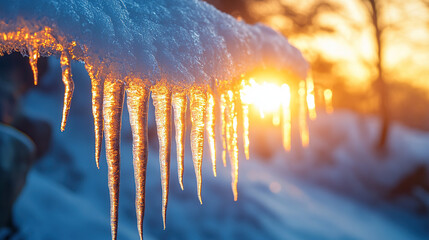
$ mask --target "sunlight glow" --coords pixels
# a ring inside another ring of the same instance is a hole
[[[309,78],[308,76],[306,84],[307,84],[307,97],[306,97],[309,114],[310,119],[313,120],[315,119],[317,115],[316,112],[315,101],[314,86],[314,82],[310,72]]]
[[[255,107],[259,112],[262,119],[268,114],[272,115],[272,122],[274,126],[279,126],[282,122],[282,134],[283,146],[286,151],[289,151],[291,146],[291,112],[290,107],[291,97],[291,93],[289,85],[284,83],[280,86],[272,82],[264,82],[261,84],[258,83],[251,77],[247,85],[245,80],[242,80],[240,95],[243,106],[245,106],[244,110],[245,134],[245,147],[248,147],[248,125],[245,124],[248,122],[248,105]]]
[[[245,85],[241,91],[242,101],[247,104],[251,104],[257,108],[258,108],[261,116],[263,119],[265,116],[265,114],[273,114],[279,110],[281,105],[281,99],[284,97],[280,87],[274,83],[264,82],[261,84],[257,83],[252,77],[249,81],[250,85]]]
[[[290,151],[291,147],[291,122],[290,95],[290,89],[288,85],[284,84],[281,88],[282,92],[283,92],[285,97],[281,100],[283,100],[282,105],[283,122],[282,127],[282,134],[283,146],[286,151]]]
[[[298,92],[299,96],[299,103],[300,101],[299,108],[299,127],[301,139],[301,143],[303,147],[304,147],[308,146],[309,142],[309,135],[307,123],[307,115],[306,100],[305,81],[301,81],[299,84],[299,88]]]
[[[325,89],[323,93],[324,93],[325,108],[327,113],[331,113],[333,112],[332,97],[333,93],[332,95],[332,90],[330,89]]]

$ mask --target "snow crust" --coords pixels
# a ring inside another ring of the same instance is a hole
[[[35,31],[45,26],[51,27],[58,36],[63,36],[68,43],[75,41],[82,51],[75,51],[78,59],[86,59],[87,55],[103,62],[109,72],[113,72],[123,77],[131,74],[148,78],[153,83],[162,79],[188,84],[197,83],[208,84],[212,79],[229,80],[256,67],[267,66],[289,70],[301,77],[305,77],[308,65],[298,49],[289,44],[288,40],[279,33],[261,24],[249,25],[217,10],[206,2],[194,0],[149,0],[145,1],[131,0],[118,1],[110,0],[19,0],[15,1],[0,1],[0,21],[8,23],[7,28],[28,26]],[[84,53],[84,46],[88,47],[88,52]]]

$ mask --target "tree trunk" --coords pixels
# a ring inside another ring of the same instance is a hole
[[[377,62],[376,62],[378,73],[377,79],[375,82],[375,88],[378,93],[379,97],[379,111],[381,119],[381,126],[379,136],[375,148],[380,151],[385,151],[388,141],[390,121],[388,105],[388,92],[386,83],[384,79],[382,66],[383,58],[382,50],[383,50],[381,38],[382,32],[378,20],[379,16],[378,10],[376,4],[376,0],[369,0],[372,12],[372,23],[374,28],[377,48]]]

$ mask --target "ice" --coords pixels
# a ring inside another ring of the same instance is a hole
[[[227,105],[226,109],[227,117],[227,125],[226,129],[227,133],[227,148],[228,150],[231,168],[231,174],[232,180],[231,184],[234,198],[234,201],[237,201],[238,197],[238,192],[237,188],[238,180],[238,139],[237,126],[238,123],[237,116],[238,113],[236,105],[237,98],[236,100],[237,95],[230,90],[228,90],[227,95],[228,95],[227,100]]]
[[[73,93],[74,89],[74,83],[72,79],[71,70],[70,59],[67,52],[62,52],[60,59],[62,72],[62,80],[65,86],[64,100],[63,107],[63,111],[61,125],[61,131],[64,131],[65,129],[66,124],[68,115],[70,108]]]
[[[112,238],[116,240],[117,234],[118,216],[119,194],[120,172],[120,137],[122,117],[122,111],[124,99],[124,84],[120,81],[111,78],[107,78],[104,84],[103,114],[104,118],[104,127],[105,137],[106,155],[108,166],[108,183],[110,195]]]
[[[208,135],[208,142],[210,151],[210,155],[212,163],[212,167],[214,176],[216,177],[217,173],[216,172],[216,144],[215,139],[216,141],[215,128],[216,121],[215,112],[215,102],[213,94],[211,90],[207,91],[207,98],[206,119],[206,132]]]
[[[183,191],[184,187],[183,183],[184,161],[185,142],[186,124],[185,120],[187,103],[186,92],[182,90],[183,91],[174,92],[172,96],[172,103],[174,111],[175,134],[176,140],[177,163],[178,169],[178,177],[180,186]]]
[[[164,84],[152,89],[152,96],[153,104],[155,108],[155,118],[157,127],[157,131],[159,144],[159,162],[161,174],[162,196],[162,207],[163,225],[165,230],[166,224],[166,212],[168,201],[169,188],[170,174],[170,158],[171,150],[170,152],[171,138],[170,130],[171,114],[171,92],[169,88]]]
[[[191,142],[192,158],[194,165],[195,172],[197,184],[197,193],[200,203],[202,204],[201,190],[202,188],[202,162],[203,158],[204,136],[204,119],[207,100],[204,90],[198,87],[194,87],[196,88],[191,89],[189,99],[190,97],[190,106],[192,127],[191,128]]]
[[[96,166],[99,167],[102,139],[104,134],[108,167],[108,182],[110,194],[112,239],[117,238],[120,170],[120,136],[123,105],[126,91],[132,129],[136,186],[136,208],[140,238],[142,233],[147,146],[146,137],[147,96],[151,90],[155,111],[160,150],[160,161],[162,190],[162,215],[165,229],[170,175],[171,117],[171,105],[173,100],[176,122],[179,183],[182,188],[184,137],[179,134],[184,132],[183,113],[187,102],[177,103],[174,93],[179,89],[190,96],[191,119],[192,123],[191,145],[197,182],[197,193],[201,203],[203,143],[206,116],[213,171],[216,176],[214,132],[214,107],[219,96],[210,95],[207,88],[216,93],[220,85],[223,89],[228,104],[221,103],[223,124],[224,150],[228,149],[231,164],[232,184],[234,199],[237,200],[238,162],[238,124],[239,100],[236,87],[241,75],[259,68],[269,67],[292,73],[304,80],[309,66],[299,51],[295,48],[279,33],[261,24],[249,25],[217,10],[212,6],[202,1],[192,0],[183,1],[165,0],[136,1],[132,0],[117,1],[57,0],[21,0],[12,2],[0,1],[0,54],[16,51],[29,56],[31,67],[34,73],[34,83],[38,84],[37,62],[39,57],[52,55],[60,57],[62,77],[65,87],[61,131],[64,131],[70,109],[74,86],[71,70],[72,59],[83,62],[91,79],[92,109],[94,120]],[[223,151],[223,161],[226,166],[226,152]],[[208,117],[205,112],[208,95]],[[246,157],[249,158],[247,141],[246,146]]]
[[[103,83],[98,75],[99,72],[95,70],[93,66],[89,64],[85,64],[85,67],[91,80],[92,104],[92,112],[94,119],[95,144],[95,155],[96,165],[99,169],[99,160],[101,151],[101,147],[103,135],[103,117],[102,113],[103,109]]]
[[[221,125],[222,149],[222,159],[224,167],[226,167],[226,161],[227,141],[227,131],[226,112],[226,97],[225,93],[221,93],[220,96],[220,111]]]
[[[29,61],[32,71],[33,71],[34,85],[37,85],[38,83],[38,71],[37,64],[39,56],[39,54],[38,49],[34,49],[31,47],[28,48]]]
[[[143,240],[143,222],[145,206],[145,196],[146,174],[148,155],[148,115],[149,91],[144,83],[144,81],[140,79],[134,79],[126,84],[126,88],[128,109],[133,138],[133,160],[136,191],[136,197],[135,201],[136,209],[137,223],[140,239]]]
[[[304,159],[297,159],[279,148],[279,154],[269,159],[261,159],[251,151],[251,159],[240,166],[239,201],[235,202],[230,199],[230,172],[219,168],[217,179],[213,177],[210,162],[205,160],[202,169],[204,176],[203,197],[205,201],[201,207],[195,196],[195,177],[193,171],[184,171],[184,182],[187,187],[182,191],[176,178],[172,178],[168,216],[169,223],[165,231],[162,227],[162,217],[156,209],[161,208],[158,155],[156,151],[149,151],[146,189],[147,190],[144,239],[247,239],[251,240],[262,239],[350,239],[425,239],[427,232],[422,233],[383,214],[380,205],[370,205],[343,196],[336,191],[327,190],[320,185],[328,181],[331,172],[337,173],[330,183],[344,186],[344,189],[356,189],[359,184],[359,176],[367,178],[371,176],[365,172],[371,171],[379,181],[369,181],[365,192],[355,192],[360,196],[368,196],[369,191],[377,193],[382,180],[390,186],[417,164],[424,163],[429,159],[428,134],[395,125],[392,134],[393,161],[373,162],[374,158],[370,153],[363,152],[370,141],[359,141],[361,136],[372,135],[377,126],[375,118],[358,116],[352,113],[335,111],[332,115],[318,115],[316,122],[310,124],[311,140]],[[21,234],[35,240],[59,239],[109,239],[109,217],[108,190],[106,186],[107,171],[99,171],[89,163],[93,153],[91,107],[88,102],[91,98],[91,83],[82,65],[75,62],[72,66],[75,78],[76,90],[68,126],[75,131],[54,132],[54,144],[48,154],[31,171],[25,188],[14,209],[14,218]],[[120,221],[118,231],[118,239],[138,239],[134,202],[135,191],[132,161],[130,126],[123,123],[121,147],[121,198],[119,212]],[[57,130],[61,126],[57,116],[61,114],[62,90],[60,64],[50,59],[51,72],[41,80],[41,85],[49,83],[59,90],[47,92],[38,87],[26,97],[24,106],[27,113],[48,120]],[[327,158],[334,156],[334,164],[323,166],[315,160],[323,158],[325,146],[335,146]],[[193,168],[188,144],[185,151],[185,169]],[[153,107],[149,105],[149,126],[156,129]],[[350,164],[351,157],[340,161],[340,152],[354,153],[354,164]],[[272,192],[269,187],[274,181],[281,187],[278,193]],[[295,174],[290,170],[296,165],[308,165]],[[413,218],[400,216],[405,221],[415,225]],[[106,169],[106,162],[100,161],[100,169]],[[358,125],[363,122],[366,127],[364,132]],[[156,141],[155,133],[151,140]],[[123,114],[126,121],[128,114]]]

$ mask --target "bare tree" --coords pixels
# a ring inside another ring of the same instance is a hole
[[[386,83],[384,78],[383,59],[383,46],[382,35],[385,29],[380,22],[380,8],[379,1],[375,0],[362,0],[368,4],[368,11],[371,18],[371,23],[373,28],[373,32],[375,40],[377,51],[375,63],[377,70],[377,77],[374,83],[375,89],[379,96],[379,109],[381,120],[381,126],[379,136],[376,145],[376,150],[385,150],[387,144],[389,131],[390,122],[388,100],[388,93]]]

